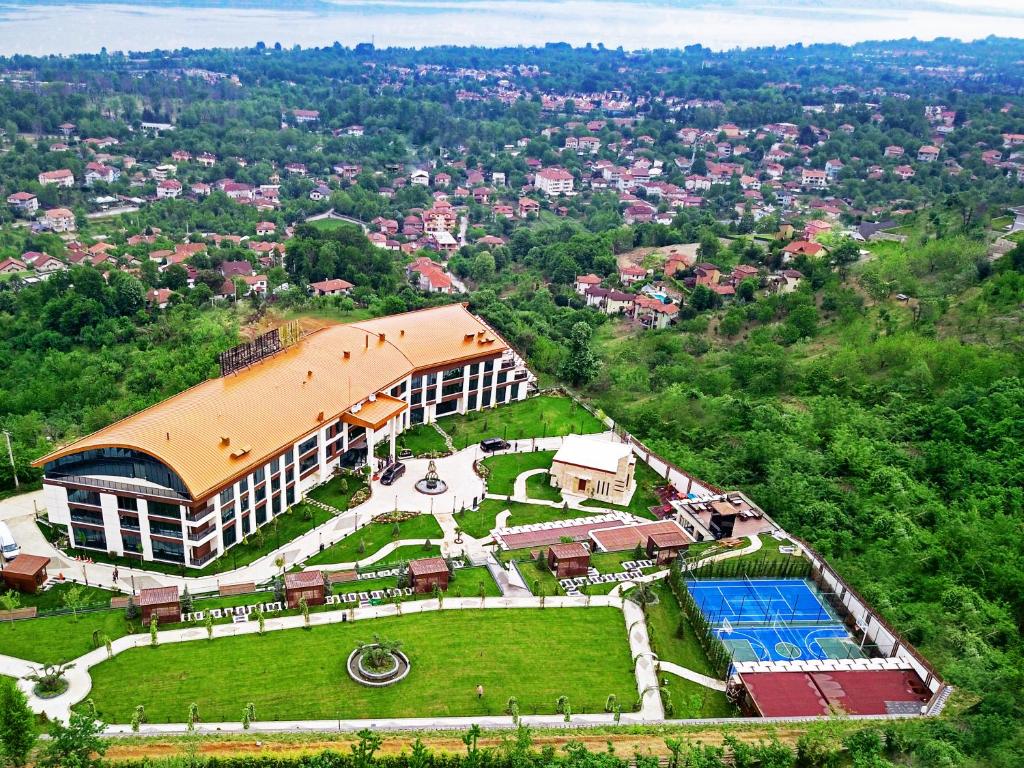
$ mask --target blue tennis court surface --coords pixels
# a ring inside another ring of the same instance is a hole
[[[723,579],[719,580],[691,580],[687,582],[688,589],[702,612],[716,628],[727,622],[734,627],[741,625],[770,625],[774,622],[794,623],[803,622],[828,623],[835,622],[836,618],[809,582],[801,579]]]
[[[765,661],[860,658],[863,654],[845,627],[837,619],[813,585],[803,579],[745,579],[687,580],[687,586],[698,606],[736,661]]]

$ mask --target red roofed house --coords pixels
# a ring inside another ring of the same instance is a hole
[[[256,226],[256,236],[267,236],[275,234],[276,230],[276,224],[272,222],[258,222]]]
[[[54,185],[69,188],[74,186],[74,175],[69,169],[61,169],[53,171],[43,172],[38,175],[38,182],[42,185]]]
[[[647,276],[647,271],[642,267],[627,265],[619,269],[619,276],[620,282],[624,285],[629,285],[644,280]]]
[[[75,231],[76,227],[75,217],[72,211],[64,208],[55,208],[45,212],[42,218],[42,223],[54,232],[66,232]]]
[[[644,327],[660,329],[668,327],[673,319],[678,315],[679,307],[673,303],[665,303],[656,298],[644,296],[637,296],[635,303],[634,316]]]
[[[436,586],[439,590],[447,590],[450,574],[446,561],[441,557],[433,557],[410,561],[408,565],[408,570],[413,591],[420,594],[432,592]]]
[[[552,573],[559,579],[573,577],[587,574],[590,566],[590,553],[585,544],[578,542],[554,544],[550,546],[547,553],[547,563]]]
[[[557,168],[547,168],[536,172],[534,184],[537,190],[549,196],[568,195],[573,194],[574,175],[563,169]]]
[[[326,593],[324,575],[320,570],[310,570],[297,572],[287,573],[284,578],[286,604],[289,609],[296,609],[300,607],[300,601],[305,600],[306,606],[322,605],[326,603]]]
[[[179,594],[179,590],[177,586],[144,589],[140,590],[136,601],[141,613],[141,619],[144,624],[148,624],[152,616],[156,616],[158,622],[171,623],[181,622],[181,612]]]
[[[594,274],[588,274],[586,275],[581,275],[576,277],[574,283],[574,288],[577,293],[584,296],[588,288],[599,286],[601,283],[601,278]]]
[[[792,241],[783,248],[784,257],[784,261],[788,260],[798,255],[816,256],[826,249],[819,244],[807,241],[797,241]]]
[[[25,263],[18,259],[12,258],[7,258],[0,262],[0,274],[13,274],[24,271],[28,268]]]
[[[39,203],[36,195],[28,192],[16,192],[7,197],[7,204],[18,213],[29,215],[37,211],[39,207]]]
[[[407,266],[407,274],[411,280],[414,273],[416,277],[416,283],[419,289],[431,293],[452,293],[452,281],[442,265],[437,263],[426,257],[419,257]]]
[[[521,198],[518,202],[518,214],[520,218],[524,218],[533,213],[537,213],[540,208],[540,203],[529,198]]]
[[[354,286],[350,283],[342,279],[329,279],[327,280],[311,283],[309,287],[313,295],[318,296],[343,295],[347,295]]]

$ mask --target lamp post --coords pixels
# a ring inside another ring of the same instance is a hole
[[[11,439],[11,434],[8,430],[3,430],[6,440],[6,444],[16,490],[19,489],[19,481],[16,470],[16,467],[13,454]]]

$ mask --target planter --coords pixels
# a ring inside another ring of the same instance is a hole
[[[389,654],[393,663],[389,669],[381,670],[374,670],[368,667],[363,661],[364,649],[356,648],[349,656],[346,663],[346,668],[350,677],[357,682],[370,687],[384,687],[395,684],[403,679],[409,674],[410,664],[408,657],[400,651],[396,651]]]

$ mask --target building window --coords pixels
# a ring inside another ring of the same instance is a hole
[[[280,470],[280,457],[274,457],[270,463],[270,470],[272,475],[277,474]]]
[[[226,549],[234,544],[237,539],[237,532],[236,527],[234,524],[224,527],[222,532],[223,536],[223,548]]]
[[[265,483],[255,488],[255,503],[258,504],[266,499],[267,492]]]
[[[266,504],[259,504],[255,509],[255,519],[257,527],[263,525],[267,519],[267,509]]]
[[[436,386],[437,381],[438,377],[437,373],[432,373],[427,376],[427,386],[432,387]]]
[[[308,456],[300,460],[299,471],[301,476],[302,475],[318,464],[318,458],[316,453],[313,453]]]
[[[103,530],[88,528],[80,528],[72,525],[72,535],[76,547],[83,547],[101,550],[107,550],[106,538]]]
[[[285,471],[285,478],[287,483],[293,482],[294,478],[294,466],[288,466]]]
[[[67,493],[69,503],[82,504],[86,504],[96,506],[100,506],[100,496],[97,492],[80,489],[69,489]]]
[[[294,486],[290,486],[286,488],[286,505],[290,507],[295,503],[295,495]]]
[[[138,534],[126,533],[122,533],[121,538],[124,551],[126,554],[131,553],[138,554],[142,554],[142,543],[141,538]]]
[[[488,388],[483,392],[482,397],[482,407],[488,407],[491,403],[491,399],[492,391]]]
[[[180,506],[153,501],[147,501],[147,507],[149,515],[154,515],[173,518],[180,518]]]
[[[222,524],[226,525],[235,519],[235,509],[233,505],[222,509],[221,516]]]
[[[412,408],[410,411],[410,425],[420,424],[424,422],[424,410],[421,408]]]
[[[150,520],[150,533],[154,535],[180,539],[182,536],[182,531],[180,525],[175,525],[159,521]]]
[[[133,497],[127,497],[117,496],[117,505],[119,509],[130,511],[137,511],[138,507],[138,500]]]
[[[120,514],[119,517],[120,528],[123,530],[138,531],[140,530],[140,524],[137,516],[131,515]]]
[[[458,400],[451,400],[449,401],[443,402],[437,405],[435,411],[435,415],[440,416],[449,414],[458,410]]]
[[[239,494],[243,494],[247,492],[249,488],[248,477],[244,477],[239,480],[238,486],[239,490]]]
[[[317,447],[318,443],[318,439],[317,435],[313,435],[313,436],[302,442],[299,446],[298,452],[300,456]]]
[[[463,387],[462,382],[456,382],[451,384],[445,385],[442,389],[442,397],[446,397],[452,395],[461,394]]]
[[[250,505],[250,498],[247,493],[240,497],[240,507],[243,512],[249,511]]]
[[[254,487],[258,485],[264,481],[266,475],[266,471],[264,467],[261,467],[253,473],[253,483]]]
[[[461,367],[446,370],[443,374],[443,380],[448,381],[457,378],[462,378],[463,374],[463,368]]]
[[[183,544],[175,542],[166,542],[157,540],[153,540],[152,545],[154,558],[173,562],[184,563],[184,551]]]
[[[273,517],[281,513],[281,498],[280,494],[274,494],[271,499],[271,510]]]
[[[290,467],[294,466],[294,457],[293,452],[290,450],[284,454],[285,463],[286,467]],[[340,421],[336,428],[340,431]]]
[[[234,491],[233,486],[229,486],[220,492],[220,501],[221,507],[229,503],[233,500],[234,496]]]
[[[494,366],[494,360],[485,361],[483,369],[485,373],[493,370]]]
[[[72,521],[87,524],[103,527],[103,514],[99,511],[76,508],[71,508],[70,515]]]
[[[470,367],[470,375],[473,376],[477,375],[479,373],[480,365],[479,363],[473,363]]]
[[[421,404],[422,400],[422,391],[417,391],[412,393],[411,398],[411,405],[417,405]]]
[[[423,382],[422,377],[417,375],[412,378],[411,385],[412,389],[418,389],[422,387]]]
[[[476,392],[470,394],[468,400],[468,406],[467,406],[469,410],[475,410],[477,406],[478,396]]]
[[[507,381],[508,377],[507,371],[502,371],[498,373],[497,382],[499,384],[505,383]]]
[[[280,475],[277,475],[271,478],[271,485],[272,491],[277,492],[280,488]]]

